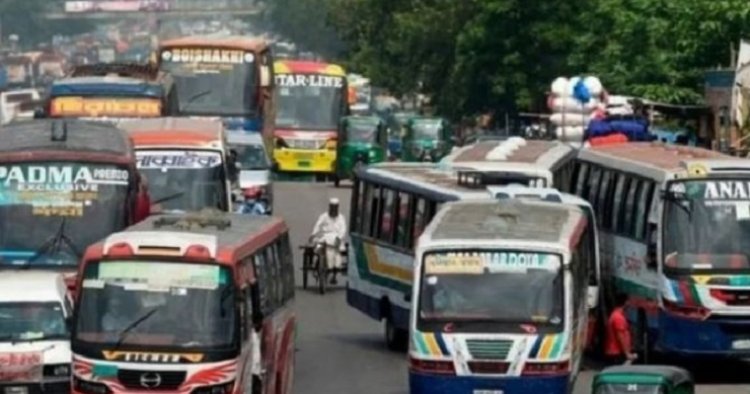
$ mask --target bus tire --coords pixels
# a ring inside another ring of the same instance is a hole
[[[391,351],[402,352],[406,351],[408,346],[408,332],[395,326],[395,325],[390,317],[387,317],[385,323],[385,337],[387,346]]]
[[[252,375],[252,394],[261,394],[263,391],[261,378],[256,375]]]
[[[649,336],[648,323],[645,311],[641,309],[638,312],[636,326],[636,336],[640,349],[639,362],[642,364],[648,364],[652,356],[652,350]]]

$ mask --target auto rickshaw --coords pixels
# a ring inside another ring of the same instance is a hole
[[[349,116],[343,118],[339,126],[336,166],[334,177],[334,183],[337,188],[341,179],[345,179],[350,177],[354,168],[359,165],[366,165],[384,161],[387,153],[387,132],[385,124],[378,116]]]
[[[695,388],[692,375],[684,369],[673,366],[651,365],[625,365],[606,368],[595,376],[592,385],[592,394],[695,394]]]
[[[423,117],[416,117],[409,120],[406,125],[402,146],[402,160],[407,162],[422,161],[437,162],[445,156],[450,153],[453,145],[453,139],[452,132],[447,121],[441,118]]]
[[[405,132],[406,123],[412,118],[417,116],[417,114],[412,112],[397,112],[390,116],[388,124],[388,153],[393,158],[400,158],[402,154],[402,142]]]

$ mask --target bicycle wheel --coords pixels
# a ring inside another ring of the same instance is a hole
[[[325,249],[318,256],[318,264],[317,268],[319,292],[322,296],[326,292],[327,280],[327,263],[325,255]]]

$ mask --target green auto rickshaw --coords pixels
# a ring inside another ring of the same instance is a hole
[[[423,117],[410,118],[406,125],[402,146],[402,160],[406,162],[437,162],[450,153],[453,146],[453,138],[452,131],[447,121],[441,118]]]
[[[342,119],[338,131],[338,138],[336,168],[334,176],[334,183],[337,188],[341,179],[345,179],[350,177],[354,168],[359,165],[366,165],[386,161],[388,138],[385,122],[377,116],[349,116]]]
[[[595,376],[592,385],[592,394],[695,394],[694,381],[692,375],[684,369],[673,366],[651,365],[624,365],[606,368]]]

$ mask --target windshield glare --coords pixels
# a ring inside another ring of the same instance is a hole
[[[418,140],[421,139],[435,140],[439,138],[440,123],[434,122],[416,122],[412,125],[414,132],[414,138]]]
[[[264,148],[261,144],[253,145],[243,145],[238,144],[230,146],[237,153],[237,160],[240,164],[242,170],[266,170],[270,168],[270,165]]]
[[[199,347],[230,347],[236,342],[235,292],[229,268],[216,265],[146,261],[108,261],[89,265],[84,272],[75,339],[90,343],[116,343],[122,339],[122,344],[137,345],[156,345],[185,348]],[[127,333],[123,333],[129,326],[133,326]]]
[[[747,251],[750,250],[750,197],[748,193],[750,184],[747,180],[693,180],[671,183],[669,187],[669,194],[665,201],[665,225],[663,230],[664,260],[665,269],[711,270],[719,269],[726,270],[750,268]]]
[[[420,330],[429,329],[430,323],[467,322],[488,322],[502,324],[534,324],[561,331],[563,325],[563,284],[560,257],[554,254],[507,251],[453,251],[426,254],[424,258],[419,314]]]
[[[0,306],[0,342],[45,340],[52,339],[65,339],[69,337],[62,306],[59,302],[45,302],[41,303],[35,302],[15,302],[11,303],[3,302]]]
[[[229,64],[219,63],[186,63],[167,61],[163,61],[161,65],[162,69],[172,74],[175,83],[178,105],[178,114],[183,115],[210,116],[253,116],[256,98],[255,68],[252,63]]]
[[[277,109],[276,126],[280,128],[293,129],[328,130],[335,130],[342,115],[344,95],[344,79],[339,77],[320,75],[300,75],[288,74],[277,76],[276,94],[277,98]]]
[[[143,150],[137,152],[137,167],[147,180],[152,203],[160,205],[163,210],[180,210],[184,211],[199,210],[206,208],[213,208],[225,210],[227,199],[223,158],[219,152],[209,151],[169,151]]]
[[[375,142],[377,138],[378,124],[369,122],[349,122],[346,127],[348,141],[353,142],[370,143]]]
[[[123,229],[126,225],[125,209],[128,201],[128,185],[130,174],[128,170],[111,165],[65,162],[10,163],[0,166],[0,265],[24,265],[33,257],[32,266],[59,266],[75,268],[85,248],[112,233]]]

